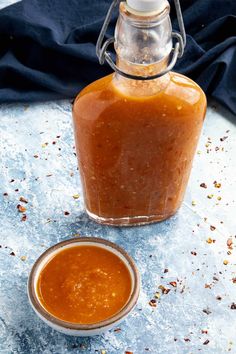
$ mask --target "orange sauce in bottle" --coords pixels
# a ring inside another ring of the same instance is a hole
[[[45,265],[40,274],[38,279],[37,288],[38,298],[45,309],[54,316],[62,320],[73,323],[84,324],[90,324],[102,321],[111,317],[120,311],[126,304],[130,297],[132,289],[132,285],[130,273],[124,262],[117,256],[113,253],[103,248],[94,246],[75,246],[60,251]]]
[[[157,79],[161,84],[158,90],[154,89],[158,84],[144,82],[132,85],[133,80],[123,79],[129,82],[127,88],[125,84],[120,85],[115,75],[109,75],[89,85],[76,98],[73,109],[76,146],[78,156],[80,173],[83,185],[85,203],[88,214],[96,220],[103,223],[123,225],[144,223],[162,220],[174,214],[180,206],[183,199],[191,168],[193,159],[206,111],[206,96],[198,85],[183,75],[171,72],[163,80]],[[149,94],[143,92],[149,87]]]

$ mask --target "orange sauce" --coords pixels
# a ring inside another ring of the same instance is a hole
[[[206,99],[204,93],[198,85],[188,78],[176,73],[171,73],[166,78],[155,82],[139,82],[123,79],[121,86],[112,74],[87,86],[78,96],[75,102],[73,110],[75,137],[81,177],[83,185],[85,202],[88,212],[103,218],[117,218],[130,217],[132,222],[132,217],[147,216],[152,221],[162,220],[174,214],[180,206],[183,199],[192,164],[193,159],[206,111]]]
[[[75,246],[63,250],[57,253],[45,266],[40,273],[37,285],[37,292],[41,303],[48,312],[60,319],[69,322],[83,324],[92,324],[109,318],[114,315],[126,305],[131,293],[131,278],[129,270],[121,259],[113,253],[103,248],[95,246]]]

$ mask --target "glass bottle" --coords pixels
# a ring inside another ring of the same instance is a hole
[[[151,80],[136,80],[114,73],[92,83],[82,90],[76,98],[73,108],[74,129],[77,153],[86,209],[89,216],[96,221],[103,224],[124,226],[144,224],[163,220],[175,214],[181,205],[188,181],[193,159],[206,112],[206,97],[200,87],[186,76],[173,72],[169,72],[159,78]],[[136,0],[120,3],[120,11],[115,32],[115,46],[118,68],[127,73],[134,75],[151,76],[163,71],[167,67],[172,48],[172,30],[169,14],[170,8],[167,0],[158,0],[163,5],[156,11],[143,12],[130,7]]]

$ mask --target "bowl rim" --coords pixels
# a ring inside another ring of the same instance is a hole
[[[126,317],[136,304],[139,296],[140,288],[140,277],[138,269],[133,259],[123,248],[112,242],[102,238],[92,237],[81,237],[74,239],[70,239],[62,241],[52,246],[40,255],[33,265],[28,280],[28,295],[31,305],[38,314],[46,320],[53,324],[68,330],[88,331],[92,330],[96,330],[112,325]],[[121,308],[121,310],[114,315],[102,321],[90,324],[82,324],[69,322],[59,319],[46,310],[41,303],[35,290],[35,281],[37,281],[39,274],[38,269],[46,257],[53,257],[53,253],[58,253],[60,248],[61,250],[67,245],[87,243],[87,242],[92,243],[96,246],[102,245],[106,247],[111,253],[113,248],[116,252],[112,252],[115,254],[124,262],[119,255],[120,253],[125,259],[129,265],[128,269],[131,276],[133,272],[133,289],[125,306]]]

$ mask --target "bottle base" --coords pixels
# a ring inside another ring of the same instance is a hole
[[[167,219],[176,213],[176,211],[170,214],[164,215],[160,215],[140,216],[134,216],[118,218],[104,218],[92,213],[86,209],[87,215],[88,213],[89,218],[98,223],[104,225],[114,226],[121,227],[119,226],[127,227],[144,225],[163,221]]]

